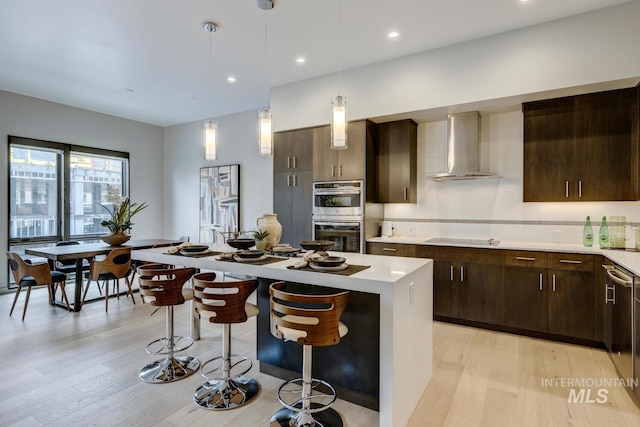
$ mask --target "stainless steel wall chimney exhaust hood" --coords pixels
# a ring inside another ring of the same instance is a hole
[[[463,180],[487,178],[500,178],[495,174],[479,171],[479,145],[480,123],[480,114],[476,111],[452,114],[448,115],[447,127],[448,167],[448,172],[434,175],[429,178],[437,181],[450,180]]]

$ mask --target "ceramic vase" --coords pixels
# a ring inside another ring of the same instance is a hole
[[[282,233],[282,225],[278,222],[277,218],[277,214],[273,213],[264,213],[261,217],[257,218],[256,224],[256,228],[261,231],[267,231],[270,233],[266,238],[266,249],[271,249],[275,245],[279,243]]]

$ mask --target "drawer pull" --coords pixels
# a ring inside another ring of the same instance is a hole
[[[543,275],[541,272],[539,275],[539,290],[542,291],[543,291]]]
[[[397,250],[398,249],[392,248],[383,247],[383,251],[396,252]]]
[[[580,260],[566,260],[562,259],[558,262],[568,264],[582,264],[582,261]]]
[[[516,257],[516,260],[525,261],[534,261],[537,259],[533,257]]]

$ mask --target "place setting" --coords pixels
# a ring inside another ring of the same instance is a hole
[[[217,260],[252,264],[257,265],[261,265],[268,264],[285,260],[287,258],[276,257],[268,255],[265,250],[254,250],[246,249],[244,250],[239,250],[232,252],[221,253]]]
[[[339,256],[332,256],[323,251],[318,252],[312,249],[307,251],[305,255],[293,265],[286,267],[289,269],[293,269],[307,271],[314,271],[318,272],[339,274],[346,275],[351,275],[368,268],[371,266],[355,265],[351,265],[346,262],[346,258]]]
[[[210,256],[217,255],[221,252],[212,251],[208,245],[200,245],[187,242],[180,245],[171,247],[167,249],[167,254],[178,255],[192,257],[205,257]]]

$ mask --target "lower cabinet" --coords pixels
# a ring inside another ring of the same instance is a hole
[[[601,282],[602,274],[600,266],[602,257],[598,255],[436,246],[372,242],[367,244],[367,253],[374,254],[421,257],[433,259],[433,313],[436,320],[482,323],[500,329],[527,331],[567,338],[603,342],[603,316],[604,286]]]
[[[487,249],[440,247],[429,246],[418,246],[416,256],[423,258],[430,258],[434,260],[433,294],[434,306],[434,316],[460,319],[491,324],[502,324],[504,317],[505,300],[504,283],[504,257],[502,251]]]
[[[588,340],[596,340],[596,282],[597,273],[594,269],[594,256],[579,254],[508,251],[506,259],[505,282],[506,298],[509,303],[506,308],[505,325],[516,328]]]

